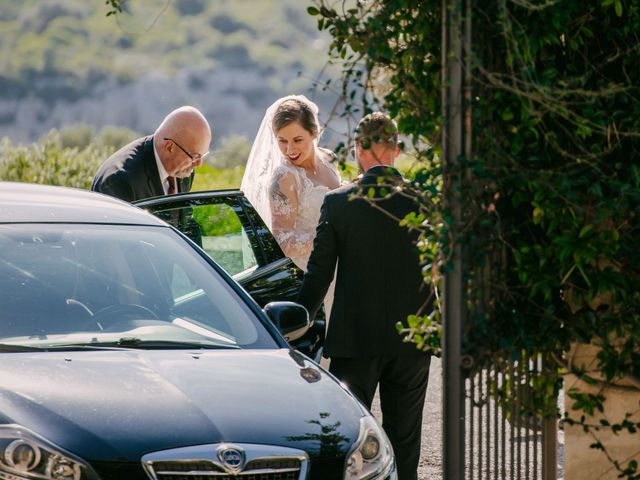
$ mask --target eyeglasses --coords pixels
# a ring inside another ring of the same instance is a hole
[[[178,143],[174,140],[172,138],[164,137],[164,140],[168,140],[172,142],[184,153],[190,158],[193,163],[204,160],[204,159],[210,152],[208,151],[203,154],[191,154]]]

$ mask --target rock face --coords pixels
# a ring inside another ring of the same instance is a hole
[[[56,78],[51,78],[51,87],[40,96],[26,96],[6,95],[0,92],[0,138],[7,136],[16,142],[33,142],[52,128],[60,129],[73,124],[84,123],[92,125],[99,129],[106,125],[124,126],[141,133],[151,133],[167,113],[178,106],[186,104],[195,106],[203,112],[214,128],[214,138],[219,138],[232,134],[244,135],[251,139],[255,134],[265,110],[276,98],[291,93],[302,93],[315,100],[319,105],[322,113],[326,115],[335,100],[327,93],[310,91],[312,81],[299,81],[296,91],[284,91],[283,87],[273,87],[264,81],[258,70],[238,69],[229,68],[206,72],[182,72],[173,77],[165,76],[155,73],[144,74],[134,80],[125,83],[109,78],[100,78],[81,99],[58,94],[61,90],[55,88]],[[298,72],[282,72],[284,79],[296,79]]]

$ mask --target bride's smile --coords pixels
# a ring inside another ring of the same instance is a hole
[[[267,109],[252,147],[242,181],[241,188],[272,232],[283,252],[299,267],[305,270],[314,240],[322,203],[326,193],[340,185],[340,175],[333,161],[334,153],[318,146],[319,126],[317,105],[302,95],[292,95],[277,100]]]
[[[296,166],[304,168],[310,171],[315,171],[315,156],[314,137],[299,122],[295,121],[279,129],[277,133],[277,139],[279,148],[281,152],[290,162]]]

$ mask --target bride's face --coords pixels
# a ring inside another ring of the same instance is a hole
[[[302,126],[299,122],[295,121],[281,128],[276,134],[278,145],[281,152],[292,164],[302,167],[308,167],[312,168],[314,164],[315,149],[314,142],[314,136]]]

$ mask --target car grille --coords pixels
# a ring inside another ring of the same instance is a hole
[[[246,445],[234,444],[233,448],[242,452],[245,461],[240,465],[228,465],[217,452],[225,448],[229,448],[228,444],[209,445],[183,448],[149,454],[143,457],[143,465],[151,479],[156,480],[297,480],[305,478],[308,467],[308,456],[302,451],[288,448],[254,445]]]
[[[212,478],[226,480],[240,479],[247,480],[298,480],[300,472],[300,459],[261,459],[248,462],[243,470],[236,475],[227,473],[224,469],[212,462],[198,461],[155,462],[153,466],[157,480],[204,480]]]

